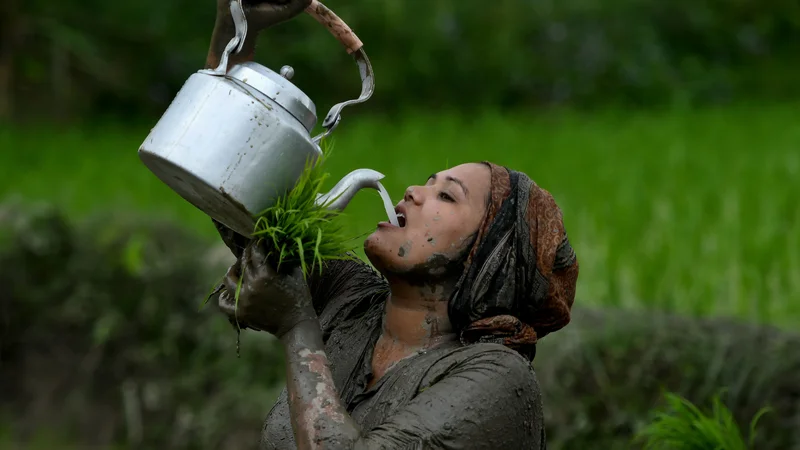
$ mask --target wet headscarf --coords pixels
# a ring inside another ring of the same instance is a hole
[[[550,193],[540,187],[526,175],[485,161],[491,172],[491,191],[486,214],[467,259],[466,267],[449,302],[449,316],[463,343],[486,342],[500,343],[516,350],[529,359],[534,359],[536,342],[546,335],[562,328],[569,323],[579,269],[576,255],[567,237],[560,210]]]

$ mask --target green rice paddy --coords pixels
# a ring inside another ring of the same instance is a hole
[[[788,105],[696,111],[564,113],[465,116],[453,114],[418,115],[395,119],[350,116],[334,133],[336,151],[326,165],[333,175],[326,187],[351,170],[368,166],[387,175],[384,183],[395,202],[409,184],[422,184],[431,173],[460,163],[485,159],[525,172],[554,195],[564,211],[566,226],[581,263],[576,305],[605,305],[655,308],[691,314],[728,315],[797,329],[800,324],[800,126],[797,107]],[[0,128],[0,200],[16,197],[55,202],[77,217],[106,209],[126,214],[133,210],[173,219],[214,241],[216,233],[209,219],[159,182],[139,161],[136,152],[149,128],[116,123],[58,129],[53,127]],[[376,191],[361,191],[344,213],[349,232],[369,233],[386,214]]]

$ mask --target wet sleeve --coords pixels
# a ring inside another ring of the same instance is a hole
[[[530,364],[520,356],[506,351],[491,351],[482,353],[454,367],[442,378],[426,388],[397,413],[381,425],[364,433],[355,448],[360,450],[390,448],[461,449],[544,449],[543,413],[539,386]]]
[[[369,265],[352,254],[353,259],[326,261],[322,271],[315,271],[307,278],[315,310],[323,321],[340,320],[364,310],[376,298],[388,290],[388,285],[385,279]]]

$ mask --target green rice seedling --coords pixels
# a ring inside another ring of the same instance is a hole
[[[310,160],[306,160],[305,169],[292,190],[277,199],[275,204],[257,214],[252,237],[257,240],[257,245],[264,245],[267,250],[267,262],[279,272],[291,270],[299,266],[306,278],[315,267],[321,272],[324,261],[335,259],[348,259],[353,248],[354,238],[347,235],[342,226],[336,219],[342,212],[326,209],[337,198],[333,198],[324,204],[317,204],[317,197],[323,193],[322,187],[329,174],[324,169],[324,163],[330,155],[332,147],[322,140],[322,155],[316,163]],[[236,329],[240,331],[238,319],[238,304],[242,278],[241,276],[235,293]]]
[[[326,208],[337,198],[331,198],[326,204],[317,204],[317,197],[323,193],[323,184],[330,174],[325,171],[324,165],[330,155],[332,146],[323,140],[321,144],[322,156],[315,162],[307,159],[303,172],[293,188],[277,199],[273,205],[255,215],[256,221],[252,238],[257,240],[257,245],[264,245],[267,252],[267,261],[276,271],[285,273],[299,266],[305,278],[315,269],[321,271],[325,260],[353,258],[355,236],[351,237],[345,232],[341,223],[335,219],[343,213]],[[238,319],[238,306],[242,277],[240,275],[234,295],[235,303],[237,335],[241,330]],[[222,290],[222,283],[215,285],[204,304],[214,295]],[[237,355],[239,352],[239,342],[237,336]]]
[[[566,224],[582,265],[588,269],[579,276],[576,298],[582,306],[659,310],[706,317],[724,315],[792,330],[800,328],[800,221],[797,194],[800,190],[800,137],[796,103],[785,103],[635,112],[619,110],[534,114],[524,111],[485,111],[480,115],[421,111],[396,117],[368,114],[349,124],[346,132],[336,135],[334,154],[325,165],[333,178],[352,169],[352,162],[387,173],[383,183],[390,192],[403,193],[408,184],[426,174],[465,162],[487,159],[527,173],[553,193],[564,211]],[[142,167],[134,149],[150,128],[96,122],[90,127],[75,126],[57,130],[44,124],[30,127],[0,125],[0,197],[52,201],[76,220],[100,211],[138,212],[183,224],[212,243],[220,240],[208,217]],[[370,197],[371,192],[358,195],[338,220],[354,235],[372,227],[384,208]],[[487,151],[496,148],[526,148],[535,141],[536,151]],[[356,255],[365,256],[359,244]]]
[[[711,415],[706,414],[688,400],[672,393],[665,393],[668,409],[657,412],[653,421],[638,434],[636,438],[644,441],[646,450],[752,450],[755,436],[755,426],[760,417],[767,412],[768,408],[762,408],[751,421],[748,441],[744,438],[731,412],[721,401],[719,395],[713,397]]]
[[[265,246],[268,252],[267,261],[278,271],[295,269],[298,265],[306,277],[313,269],[322,270],[323,262],[327,260],[349,258],[348,253],[354,250],[354,237],[347,234],[338,218],[341,212],[327,209],[328,205],[336,199],[332,199],[324,205],[317,205],[317,197],[324,193],[322,187],[329,175],[324,166],[332,147],[323,141],[323,154],[316,164],[308,160],[304,171],[292,190],[277,199],[274,205],[256,214],[256,222],[252,236]]]

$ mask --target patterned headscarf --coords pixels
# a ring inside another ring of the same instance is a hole
[[[568,240],[560,210],[550,193],[541,188],[526,175],[488,162],[483,162],[491,169],[491,192],[486,215],[468,257],[465,270],[449,303],[449,316],[464,343],[483,342],[497,342],[514,349],[530,359],[534,357],[536,340],[569,324],[579,269],[576,255]]]

